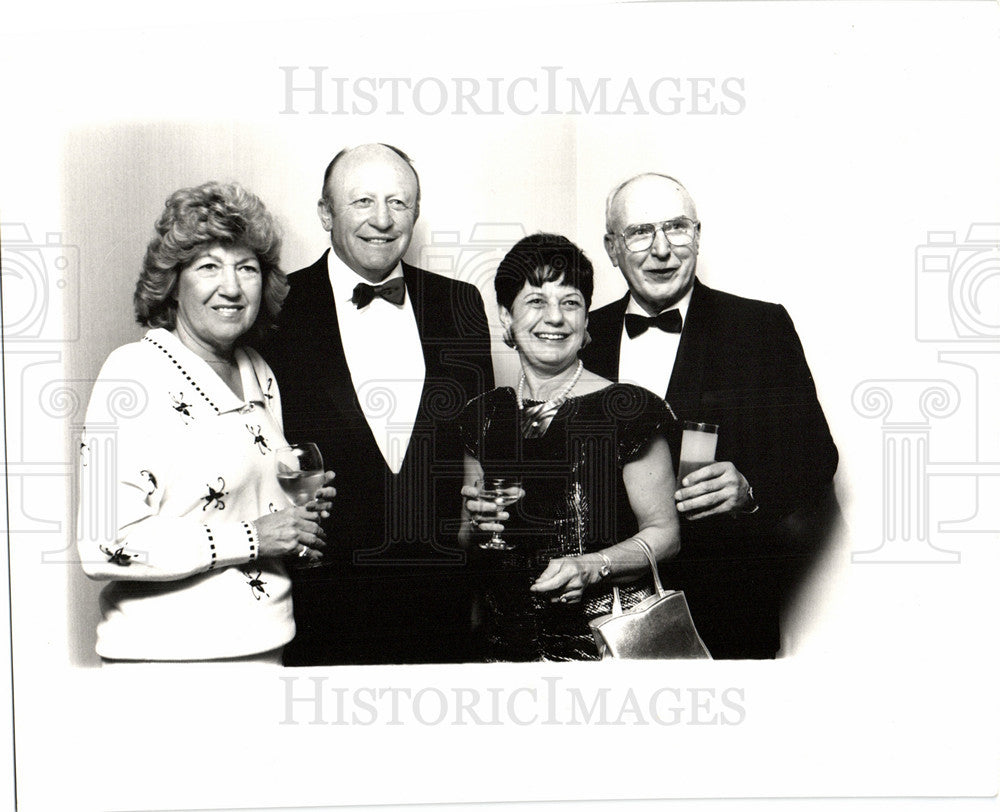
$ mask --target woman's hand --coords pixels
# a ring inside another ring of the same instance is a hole
[[[509,513],[499,508],[496,503],[479,497],[479,492],[475,486],[467,485],[462,487],[461,493],[464,498],[464,506],[469,518],[469,522],[472,528],[487,532],[502,532],[506,528],[502,522],[510,518]],[[520,497],[524,495],[523,489],[521,489]]]
[[[553,559],[529,589],[535,593],[547,593],[551,603],[579,603],[586,588],[603,580],[600,572],[604,562],[597,554]]]
[[[322,558],[322,551],[326,548],[325,533],[318,523],[324,512],[317,509],[323,502],[315,500],[304,506],[294,506],[262,516],[254,521],[258,535],[260,557],[281,557],[294,554],[310,562],[317,561]],[[324,488],[320,491],[332,491],[332,488]]]
[[[334,471],[325,471],[324,484],[317,492],[314,501],[305,506],[314,509],[322,520],[330,517],[329,509],[333,506],[331,501],[336,494],[336,489],[327,483],[332,482],[335,476]]]

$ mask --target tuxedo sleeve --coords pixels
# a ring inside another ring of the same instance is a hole
[[[477,382],[473,387],[475,391],[467,392],[470,399],[494,388],[494,376],[491,351],[490,331],[481,294],[473,285],[462,285],[463,296],[462,305],[458,314],[460,329],[463,339],[464,349],[468,352],[468,356],[476,371]]]
[[[771,361],[755,412],[749,417],[757,429],[759,441],[751,444],[752,453],[737,466],[752,485],[762,517],[780,518],[814,501],[829,489],[838,463],[838,453],[817,396],[813,379],[800,341],[792,321],[784,307],[777,305],[771,311],[770,323],[764,333],[769,339],[765,352]]]

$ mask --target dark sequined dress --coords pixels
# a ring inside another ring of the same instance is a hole
[[[494,661],[578,660],[597,659],[598,655],[587,621],[611,611],[611,584],[589,588],[580,604],[554,604],[528,590],[550,559],[596,552],[628,538],[638,530],[623,483],[622,466],[640,455],[653,435],[673,430],[674,417],[664,401],[641,387],[615,383],[600,391],[567,399],[542,437],[525,438],[521,436],[515,392],[509,387],[495,389],[469,402],[461,418],[460,428],[467,451],[478,460],[487,476],[519,476],[526,496],[510,508],[503,537],[517,547],[510,551],[475,551],[485,575],[483,592],[486,659]],[[650,577],[620,587],[623,606],[627,609],[652,593]]]

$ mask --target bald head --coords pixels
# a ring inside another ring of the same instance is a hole
[[[672,206],[678,210],[678,214],[696,221],[697,215],[693,199],[682,184],[673,177],[658,173],[645,173],[631,177],[624,181],[611,190],[606,200],[606,230],[609,235],[629,224],[621,222],[623,200],[630,201],[635,199],[637,203],[644,203],[644,208]]]
[[[371,143],[352,147],[346,147],[336,154],[324,171],[322,196],[326,196],[332,175],[337,165],[341,163],[344,158],[359,151],[366,152],[370,154],[377,153],[379,148],[388,150],[404,161],[410,168],[413,173],[417,185],[416,202],[416,216],[419,216],[420,193],[420,183],[418,174],[413,166],[413,162],[409,155],[402,150],[390,144],[380,143]]]
[[[396,267],[409,246],[418,212],[419,183],[408,157],[398,149],[384,144],[368,144],[340,152],[330,164],[325,175],[323,196],[319,202],[318,213],[324,229],[330,232],[332,247],[337,256],[355,272],[374,283],[381,281]]]
[[[672,177],[654,173],[646,173],[629,179],[612,190],[607,199],[605,247],[612,262],[622,273],[634,301],[651,316],[676,305],[692,288],[695,277],[700,229],[693,200],[681,183]],[[653,236],[647,240],[633,240],[627,245],[622,233],[637,230]]]

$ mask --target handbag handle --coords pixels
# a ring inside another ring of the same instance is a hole
[[[651,568],[654,585],[658,596],[663,596],[666,592],[663,587],[659,576],[657,563],[653,552],[649,545],[640,537],[636,536],[626,540],[637,543],[645,554]]]
[[[661,597],[667,594],[663,587],[659,576],[657,564],[653,551],[645,541],[640,537],[636,536],[625,540],[636,543],[643,551],[651,567],[653,580],[657,596]],[[616,584],[612,586],[613,592],[612,615],[617,616],[623,614],[623,610],[621,604],[619,588]]]

